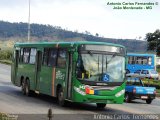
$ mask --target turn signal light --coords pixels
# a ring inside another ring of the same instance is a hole
[[[86,87],[85,90],[86,94],[92,94],[93,95],[94,94],[94,90],[89,88],[90,87]]]

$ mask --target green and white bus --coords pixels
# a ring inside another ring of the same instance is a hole
[[[61,106],[65,105],[65,101],[77,102],[86,103],[96,103],[98,108],[104,108],[108,104],[119,104],[123,103],[124,99],[125,87],[125,75],[126,51],[125,47],[120,45],[102,42],[39,42],[35,43],[17,43],[14,45],[14,49],[12,61],[11,74],[11,80],[13,84],[22,88],[22,93],[29,96],[32,92],[45,94],[50,96],[57,97],[58,101]]]

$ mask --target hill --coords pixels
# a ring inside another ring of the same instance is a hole
[[[131,52],[145,52],[147,49],[147,42],[145,41],[136,40],[132,39],[120,39],[108,38],[100,37],[98,33],[97,32],[95,36],[90,34],[88,31],[85,31],[85,33],[79,33],[76,31],[71,31],[60,28],[62,27],[48,25],[36,24],[31,24],[31,41],[54,41],[52,40],[61,41],[92,41],[107,42],[119,44],[126,46],[128,51]],[[25,42],[27,39],[28,25],[29,24],[20,22],[21,23],[13,23],[2,21],[0,21],[0,47],[2,47],[2,43],[3,43],[3,47],[10,47],[16,41],[21,42]]]

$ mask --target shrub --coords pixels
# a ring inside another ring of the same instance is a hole
[[[156,89],[160,89],[160,80],[146,79],[144,79],[143,82],[145,86],[154,87],[156,87]]]
[[[0,50],[0,60],[11,60],[12,52],[11,50]]]

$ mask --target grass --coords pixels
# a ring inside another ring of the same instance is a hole
[[[9,114],[1,113],[0,114],[0,120],[18,120],[18,115]]]

